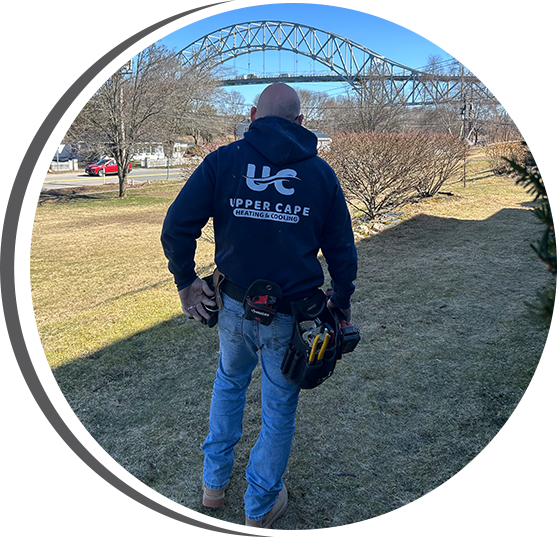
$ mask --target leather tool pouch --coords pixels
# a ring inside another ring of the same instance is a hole
[[[247,320],[253,320],[267,326],[271,323],[277,312],[278,303],[282,298],[282,289],[276,284],[270,281],[261,279],[256,281],[247,289],[244,301],[244,318]]]
[[[297,301],[292,303],[292,312],[294,320],[293,334],[282,361],[281,369],[284,376],[290,383],[302,389],[312,389],[321,384],[332,375],[337,361],[341,358],[342,338],[335,319],[327,307],[325,294],[319,289],[313,297]],[[323,353],[318,352],[325,343],[322,338],[317,345],[313,345],[314,338],[319,334],[323,334],[324,327],[328,328],[331,334]],[[318,359],[316,355],[322,356]]]
[[[208,283],[210,289],[215,293],[215,300],[218,304],[215,306],[210,306],[204,305],[205,310],[210,313],[209,319],[202,318],[201,323],[210,327],[214,327],[218,321],[218,312],[222,305],[222,300],[220,296],[220,287],[225,276],[217,270],[212,275],[201,278]]]

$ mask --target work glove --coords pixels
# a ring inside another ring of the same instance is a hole
[[[331,311],[334,315],[334,312],[339,312],[342,314],[341,315],[339,320],[344,320],[348,322],[350,322],[351,316],[351,308],[346,309],[342,309],[338,307],[333,303],[331,299],[328,299],[327,304],[327,306]]]

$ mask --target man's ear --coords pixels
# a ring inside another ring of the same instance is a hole
[[[294,121],[299,125],[301,126],[303,121],[304,117],[301,113],[300,115],[296,117]]]
[[[256,117],[257,109],[255,106],[252,106],[250,113],[250,118],[252,122],[255,121]]]

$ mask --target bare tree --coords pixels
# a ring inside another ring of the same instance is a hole
[[[360,84],[359,93],[359,101],[357,105],[358,130],[362,132],[392,132],[397,130],[401,130],[401,120],[403,113],[404,104],[392,101],[386,91],[383,74],[375,71],[371,71],[368,76],[363,78]]]
[[[94,145],[99,152],[112,156],[118,165],[119,195],[123,198],[126,194],[128,168],[134,151],[143,141],[153,141],[154,136],[169,147],[184,128],[183,120],[184,112],[192,107],[196,95],[203,95],[206,99],[214,85],[210,71],[185,67],[176,53],[161,45],[152,45],[139,53],[131,62],[112,75],[101,87],[83,109],[70,129],[69,137]]]
[[[222,117],[223,125],[226,131],[226,134],[232,134],[236,138],[236,128],[239,123],[248,116],[248,113],[244,96],[240,93],[236,91],[230,91],[220,90],[217,102],[217,110]]]
[[[462,121],[460,116],[461,106],[461,102],[455,103],[438,103],[421,107],[418,110],[412,111],[415,127],[421,130],[429,132],[446,133],[453,136],[459,136],[462,125]]]
[[[435,85],[444,77],[452,77],[451,89],[445,97],[413,111],[413,118],[417,128],[431,132],[446,133],[453,136],[458,136],[475,144],[483,130],[484,125],[491,115],[494,107],[499,105],[492,99],[486,101],[484,96],[474,90],[474,86],[466,81],[474,75],[455,59],[443,60],[437,55],[430,55],[423,72],[427,74],[423,81],[431,97],[436,95]],[[455,83],[454,79],[461,79],[461,83]]]
[[[445,74],[445,63],[440,55],[434,54],[430,54],[428,57],[428,61],[426,67],[424,68],[424,72],[429,73],[433,75],[441,75]]]
[[[225,119],[219,115],[215,107],[204,100],[196,101],[196,107],[187,114],[187,125],[186,132],[193,137],[196,145],[201,141],[206,142],[210,142],[216,137],[222,136],[226,131]]]
[[[359,130],[359,124],[356,112],[357,112],[358,104],[353,95],[347,94],[345,95],[339,95],[328,100],[323,107],[324,111],[322,120],[319,129],[330,136],[332,136],[343,133],[354,132]]]
[[[331,104],[332,100],[326,92],[321,92],[301,89],[297,90],[300,101],[301,112],[304,116],[304,125],[309,129],[324,130],[327,114],[327,107]]]

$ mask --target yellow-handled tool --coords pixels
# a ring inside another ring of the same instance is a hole
[[[330,338],[330,334],[328,330],[326,329],[325,328],[325,333],[324,340],[318,355],[318,361],[322,360]]]
[[[315,358],[315,354],[317,349],[317,345],[320,338],[320,334],[316,334],[313,341],[309,357],[309,363],[313,363],[313,362]]]

